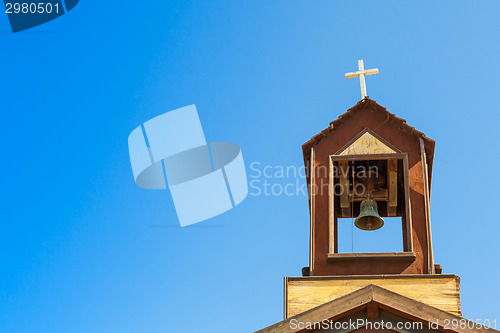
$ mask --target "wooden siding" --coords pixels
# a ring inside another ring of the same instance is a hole
[[[285,319],[296,315],[373,284],[436,308],[456,315],[461,316],[460,290],[460,278],[455,275],[383,275],[379,276],[343,276],[321,277],[290,277],[285,279]]]
[[[395,151],[376,138],[369,132],[366,132],[354,142],[344,150],[337,155],[352,155],[375,154],[386,154],[397,153]]]

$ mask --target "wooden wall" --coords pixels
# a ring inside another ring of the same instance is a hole
[[[295,277],[285,278],[285,319],[289,318],[365,287],[372,284],[450,313],[461,316],[460,289],[460,278],[454,275],[386,275],[385,276],[313,277]]]

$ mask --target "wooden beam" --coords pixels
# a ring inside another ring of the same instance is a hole
[[[288,294],[288,285],[289,285],[288,281],[288,277],[284,277],[284,319],[286,320],[288,317],[288,300],[287,302]]]
[[[396,153],[394,154],[374,154],[352,155],[331,155],[331,158],[335,161],[343,160],[347,161],[360,160],[372,160],[393,159],[401,159],[408,155],[405,153]]]
[[[334,239],[337,240],[338,240],[338,220],[339,219],[335,218],[334,223],[334,230],[335,228]],[[336,241],[335,244],[334,253],[338,253],[338,241]]]
[[[374,302],[371,302],[367,304],[367,319],[374,320],[372,319],[377,319],[379,316],[379,308],[378,304]]]
[[[404,245],[406,252],[413,252],[413,232],[412,225],[411,206],[410,191],[409,174],[408,157],[405,153],[405,157],[403,159],[404,186],[405,196],[405,213],[406,235],[406,242]]]
[[[361,71],[355,71],[357,72],[353,72],[345,73],[345,78],[351,78],[358,77],[361,73]],[[370,69],[362,71],[363,72],[365,76],[370,75],[378,74],[379,72],[377,68],[375,69]]]
[[[329,216],[329,253],[335,253],[336,244],[337,240],[335,236],[336,235],[335,228],[335,207],[334,184],[334,167],[333,162],[331,158],[329,158]]]
[[[387,189],[379,189],[379,190],[372,193],[371,194],[371,199],[377,201],[388,201],[389,199],[389,195]],[[367,193],[360,195],[356,195],[352,191],[349,195],[349,201],[352,202],[357,202],[362,201],[368,197],[368,193]]]
[[[421,321],[425,323],[432,322],[437,324],[437,329],[446,332],[469,333],[491,333],[499,331],[479,326],[476,322],[467,320],[459,315],[455,315],[438,309],[427,304],[421,303],[390,291],[376,286],[372,286],[373,290],[373,300],[379,304],[379,308],[393,313],[409,319],[413,321]],[[456,327],[450,328],[449,322],[453,322],[464,323]]]
[[[338,253],[328,254],[327,258],[329,262],[335,262],[346,261],[350,262],[359,261],[406,261],[413,262],[416,258],[416,254],[413,252],[390,252],[386,253]]]
[[[349,199],[349,163],[346,161],[339,161],[339,181],[341,190],[340,197],[340,206],[342,213],[342,217],[350,217],[351,211],[351,205]]]
[[[387,208],[387,214],[390,218],[396,216],[397,212],[397,193],[398,195],[397,188],[397,159],[392,159],[388,160],[387,159],[388,180],[387,179],[388,184],[389,196]]]
[[[313,322],[318,322],[326,318],[330,318],[332,319],[345,316],[361,310],[366,307],[366,304],[373,300],[373,293],[371,289],[367,287],[355,292],[344,296],[336,300],[334,307],[329,303],[323,305],[316,308],[312,311],[294,316],[294,318],[299,322],[304,322],[308,321]],[[275,333],[279,332],[286,333],[294,333],[303,330],[299,328],[295,329],[290,325],[290,317],[288,319],[258,331],[260,333]]]
[[[435,270],[433,253],[432,238],[431,226],[430,211],[430,195],[429,186],[428,167],[426,157],[424,141],[420,137],[420,145],[421,159],[423,171],[424,196],[425,206],[426,227],[427,235],[428,261],[428,274],[435,274]]]
[[[310,166],[310,181],[311,187],[309,191],[310,199],[310,256],[309,260],[310,274],[312,277],[314,274],[314,259],[315,225],[315,193],[316,189],[315,178],[315,146],[311,147]]]

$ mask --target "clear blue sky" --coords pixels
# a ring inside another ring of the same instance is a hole
[[[192,227],[180,228],[169,192],[141,190],[134,183],[127,150],[127,136],[139,124],[172,109],[196,103],[208,141],[233,141],[241,146],[249,175],[252,161],[268,165],[302,166],[301,145],[360,99],[359,80],[345,80],[343,74],[357,69],[357,59],[364,59],[366,68],[378,67],[381,73],[367,78],[368,95],[437,142],[432,191],[432,216],[436,263],[443,264],[444,272],[460,275],[463,313],[466,318],[499,319],[498,208],[500,179],[498,149],[500,53],[500,1],[490,1],[216,1],[81,1],[70,13],[29,31],[12,34],[5,14],[0,15],[2,129],[0,133],[2,188],[0,216],[0,333],[107,332],[250,332],[282,320],[283,276],[299,276],[302,267],[308,265],[308,205],[306,196],[250,196],[234,210]],[[271,180],[283,183],[291,179]]]

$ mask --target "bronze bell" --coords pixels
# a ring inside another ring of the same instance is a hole
[[[371,199],[370,194],[366,199],[362,201],[360,207],[360,215],[356,218],[355,223],[356,227],[362,230],[371,231],[380,229],[384,224],[383,220],[378,213],[377,205],[376,201]]]

